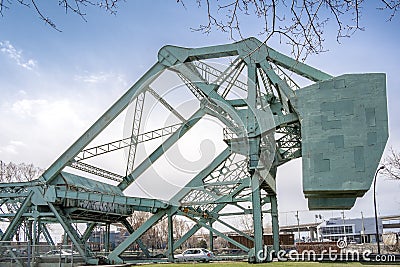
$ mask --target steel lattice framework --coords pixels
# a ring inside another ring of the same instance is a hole
[[[123,263],[121,255],[135,241],[148,256],[148,251],[140,239],[141,235],[162,219],[168,217],[168,258],[173,262],[173,252],[201,228],[209,229],[211,249],[213,235],[220,236],[248,253],[251,260],[257,262],[256,252],[263,250],[263,214],[271,214],[273,233],[273,249],[279,251],[279,231],[276,186],[277,167],[295,158],[303,157],[303,188],[311,209],[351,208],[356,197],[362,196],[370,187],[374,170],[378,163],[387,139],[387,122],[384,74],[332,76],[277,52],[253,37],[236,43],[192,49],[166,45],[159,52],[157,62],[69,148],[35,182],[0,184],[1,217],[11,222],[0,239],[9,242],[19,229],[25,229],[34,245],[42,234],[50,244],[54,244],[46,227],[48,223],[59,223],[87,263],[98,262],[86,244],[96,224],[122,223],[131,234],[107,256],[110,263]],[[193,179],[168,201],[128,196],[124,193],[146,170],[206,115],[215,117],[225,125],[222,138],[227,147],[207,166],[196,174]],[[200,108],[190,116],[182,116],[152,85],[164,71],[175,73],[200,104]],[[129,106],[133,106],[130,137],[90,147],[89,143]],[[140,131],[145,101],[151,97],[166,108],[180,122],[145,132]],[[121,174],[90,164],[86,160],[126,148],[128,156],[125,173]],[[223,217],[251,213],[254,227],[253,234],[244,233],[227,222]],[[179,239],[174,240],[172,217],[177,215],[186,217],[196,224]],[[212,226],[218,222],[252,241],[254,248],[245,247]],[[163,142],[139,163],[136,156],[137,148],[142,143],[161,138]],[[144,211],[154,214],[135,231],[126,220],[135,211]],[[230,57],[231,61],[227,68],[221,69],[209,64],[207,60]],[[294,80],[295,76],[303,77],[313,84],[302,89]],[[75,226],[74,222],[87,222],[87,229],[81,234]],[[66,172],[68,166],[92,176],[77,175]],[[93,175],[113,181],[116,185],[95,181]],[[245,97],[231,97],[234,90],[244,93]],[[228,206],[239,208],[240,212],[229,212]],[[362,125],[357,125],[354,118],[362,118]],[[366,96],[360,96],[359,87]],[[245,73],[246,81],[240,78]],[[352,136],[360,138],[360,143],[356,140]],[[240,203],[251,203],[245,206]]]

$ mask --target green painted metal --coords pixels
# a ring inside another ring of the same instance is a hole
[[[105,241],[105,252],[109,252],[110,248],[110,224],[106,224],[106,228]]]
[[[227,148],[221,152],[207,167],[202,170],[188,183],[177,193],[170,199],[170,203],[175,204],[177,203],[192,190],[197,187],[201,186],[203,183],[203,179],[210,175],[215,169],[226,161],[229,156],[230,156],[231,152],[229,148]]]
[[[208,176],[230,156],[230,149],[228,148],[222,152],[204,169],[198,174],[169,201],[172,203],[176,203],[191,191],[192,189],[197,187],[201,185],[204,178]],[[174,214],[178,210],[178,206],[172,206],[167,210],[159,212],[152,216],[155,218],[154,220],[148,221],[137,229],[129,238],[129,242],[124,242],[117,247],[109,256],[109,261],[115,263],[122,262],[122,259],[118,257],[122,253],[146,231],[156,223],[166,214]],[[181,243],[179,239],[178,241],[172,244],[171,247],[175,249],[180,246]],[[185,240],[195,233],[197,230],[188,235],[185,235],[181,240]],[[153,216],[159,214],[156,218]]]
[[[7,228],[7,229],[1,237],[1,241],[6,241],[10,240],[15,233],[17,229],[17,227],[21,222],[22,217],[25,212],[28,208],[29,205],[31,205],[31,199],[33,194],[32,190],[25,199],[21,206],[18,210],[14,217]]]
[[[172,213],[167,215],[168,221],[167,220],[168,226],[168,241],[167,252],[168,260],[172,262],[173,260],[174,262],[174,255],[173,250],[174,244],[173,223],[173,217]]]
[[[202,227],[210,231],[210,248],[213,248],[213,234],[221,236],[254,256],[253,262],[263,261],[255,257],[263,247],[263,213],[271,213],[273,233],[273,249],[279,250],[279,227],[276,188],[277,167],[293,159],[303,157],[303,191],[311,209],[344,209],[352,207],[357,197],[363,196],[370,186],[388,137],[385,74],[351,74],[334,77],[271,49],[254,37],[231,44],[197,48],[166,46],[160,49],[157,62],[69,148],[36,180],[31,182],[0,184],[0,204],[8,208],[0,216],[11,221],[1,240],[10,240],[23,223],[33,226],[29,237],[36,242],[41,233],[52,243],[44,223],[60,223],[87,263],[97,262],[85,244],[97,224],[122,223],[131,235],[108,255],[109,263],[123,263],[122,253],[135,241],[149,259],[150,253],[139,237],[164,217],[168,216],[168,259],[173,262],[173,252]],[[169,200],[149,199],[124,195],[125,191],[174,145],[206,115],[215,117],[226,126],[221,137],[226,142],[226,148]],[[188,118],[182,115],[153,88],[153,83],[165,70],[175,74],[199,102],[201,108]],[[181,122],[177,124],[161,127],[145,133],[141,133],[143,107],[148,98],[143,98],[147,91]],[[131,135],[127,138],[92,147],[87,146],[133,102],[135,113]],[[124,148],[129,148],[129,159],[125,174],[118,174],[104,168],[91,165],[86,160]],[[247,234],[222,219],[233,215],[252,214],[254,233]],[[141,162],[136,162],[135,150],[142,143],[164,136],[169,137]],[[173,219],[178,214],[193,220],[196,224],[178,240],[173,240]],[[215,229],[216,221],[254,242],[254,248],[247,248]],[[136,211],[146,211],[154,214],[134,232],[126,218]],[[67,166],[104,178],[118,182],[117,186],[66,172]],[[223,70],[209,65],[208,60],[229,57],[231,64]],[[312,85],[301,88],[290,74],[291,72],[311,81]],[[88,223],[85,233],[79,234],[72,224],[84,222]],[[241,208],[240,212],[229,212],[231,206]],[[237,89],[245,96],[231,97]],[[244,82],[240,75],[247,76]]]
[[[59,186],[63,186],[74,185],[75,187],[83,189],[85,191],[91,191],[100,192],[104,194],[114,195],[118,195],[123,196],[123,192],[116,186],[113,186],[109,184],[97,181],[92,180],[85,177],[63,171],[58,175],[54,178],[52,187],[56,185]]]
[[[137,238],[136,242],[140,248],[143,252],[146,257],[150,257],[150,253],[148,249],[144,244],[140,238]],[[134,233],[134,231],[135,231],[130,223],[125,219],[121,220],[122,225],[123,224],[130,234]]]
[[[94,222],[90,222],[92,223],[87,223],[87,226],[84,233],[83,234],[82,233],[81,240],[83,243],[87,242],[87,241],[90,237],[93,231],[98,224]]]
[[[254,238],[242,231],[229,224],[224,221],[220,219],[216,218],[215,220],[225,226],[234,231],[238,234],[245,237],[250,240],[254,242]]]
[[[370,187],[387,141],[388,134],[385,79],[385,74],[352,74],[340,76],[316,83],[298,91],[292,102],[300,117],[302,136],[303,190],[309,200],[309,209],[316,209],[327,208],[336,209],[340,208],[347,209],[352,207],[357,197],[361,197]]]
[[[223,238],[229,242],[233,244],[239,248],[246,252],[249,252],[249,248],[248,248],[240,243],[227,236],[221,232],[209,226],[207,223],[200,220],[198,220],[193,216],[189,214],[178,211],[178,214],[183,215],[191,219],[192,220],[196,223],[210,231]]]
[[[273,248],[275,251],[279,251],[280,250],[279,231],[278,211],[277,198],[277,196],[272,194],[269,198],[270,198],[271,208],[272,225],[273,241]]]
[[[160,211],[151,216],[151,217],[127,238],[108,255],[109,262],[113,264],[122,263],[123,263],[123,261],[119,256],[132,244],[137,241],[138,238],[166,215],[167,211],[165,210],[160,210]]]
[[[126,209],[127,212],[129,212],[129,206],[132,206],[130,210],[138,210],[151,212],[161,208],[165,209],[169,206],[168,203],[163,202],[159,200],[142,198],[122,196],[120,195],[110,195],[86,192],[79,192],[70,190],[56,189],[56,198],[67,199],[82,201],[100,201],[103,203],[107,203],[120,204],[122,208]],[[116,207],[110,207],[114,210]]]
[[[180,248],[181,245],[192,236],[199,230],[203,227],[202,226],[198,224],[195,224],[192,228],[185,233],[182,237],[174,242],[173,249],[174,251],[179,248]]]
[[[200,186],[203,179],[206,177],[229,157],[230,153],[229,147],[227,148],[216,157],[212,163],[204,169],[197,175],[169,201],[172,203],[175,203],[185,196],[187,194],[194,188]],[[169,209],[151,221],[149,220],[143,225],[133,234],[129,237],[130,241],[126,243],[125,242],[119,245],[109,256],[110,262],[120,262],[123,260],[119,258],[119,255],[129,247],[129,245],[136,241],[144,232],[156,223],[166,214],[173,214],[179,209],[175,206],[171,206]],[[176,242],[173,243],[170,247],[174,248],[174,250],[181,245],[181,241],[185,240],[195,233],[199,229],[189,231],[190,233],[186,235]],[[152,215],[154,216],[158,214]],[[139,229],[141,229],[139,233]]]
[[[253,215],[254,240],[254,251],[258,252],[263,250],[263,220],[261,210],[261,204],[260,185],[259,180],[257,176],[253,176],[251,181],[251,185],[252,195],[251,195]],[[261,260],[255,257],[254,262],[260,262]]]
[[[75,158],[75,163],[91,158],[108,153],[114,151],[129,147],[131,144],[131,137],[127,137],[129,138],[124,138],[119,140],[96,146],[83,149]],[[181,123],[175,124],[139,134],[137,137],[138,143],[141,143],[149,141],[169,135],[176,131],[183,124]],[[117,178],[123,178],[123,176]],[[121,179],[117,179],[118,181]]]
[[[214,250],[214,236],[212,231],[209,231],[209,250],[212,251]],[[209,224],[210,228],[214,228],[212,226],[212,222],[210,219]]]
[[[66,232],[68,236],[72,242],[75,246],[75,248],[79,253],[85,260],[87,262],[91,262],[96,260],[92,259],[90,254],[84,243],[82,242],[81,241],[76,231],[72,226],[68,220],[62,213],[62,212],[55,207],[52,203],[49,203],[49,206],[52,211],[57,219],[60,223]]]
[[[54,247],[55,245],[55,244],[51,236],[51,235],[48,230],[45,223],[41,223],[40,225],[41,229],[41,233],[42,231],[44,238],[45,236],[46,241],[49,245]]]
[[[180,247],[182,243],[183,243],[189,238],[195,234],[201,227],[199,224],[196,224],[184,235],[180,239],[175,242],[174,246],[174,250]],[[218,204],[210,213],[214,215],[211,219],[212,223],[213,222],[218,219],[219,213],[220,212],[225,208],[227,204],[223,202],[221,203],[223,204]],[[229,199],[237,195],[246,188],[249,186],[247,185],[241,184],[236,188],[228,195],[224,196],[224,198]],[[203,218],[198,219],[205,222],[207,221],[207,219]]]
[[[135,159],[138,142],[138,137],[141,124],[141,121],[143,113],[143,106],[145,101],[146,91],[144,91],[136,97],[133,111],[132,128],[131,132],[129,149],[127,165],[126,170],[126,176],[132,172]]]

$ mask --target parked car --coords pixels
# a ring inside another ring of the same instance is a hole
[[[52,250],[40,256],[41,257],[59,257],[63,258],[77,256],[79,255],[79,253],[70,249],[55,249],[57,250]]]
[[[10,249],[6,249],[4,252],[1,253],[0,251],[0,261],[12,261],[19,258],[26,257],[27,253],[27,251],[23,248],[14,248]],[[1,267],[1,263],[0,265]]]
[[[175,258],[179,261],[197,261],[208,262],[213,259],[215,258],[215,257],[214,253],[206,249],[202,248],[191,248],[193,249],[189,249],[185,250],[182,254],[179,254],[175,255]]]

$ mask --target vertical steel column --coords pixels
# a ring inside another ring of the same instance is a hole
[[[32,221],[28,221],[28,227],[27,232],[30,238],[28,241],[28,261],[27,266],[30,267],[31,265],[31,261],[34,260],[34,256],[33,252],[32,243],[33,239],[32,238]]]
[[[252,192],[251,197],[252,203],[254,235],[254,254],[255,258],[250,260],[257,262],[262,261],[257,256],[258,252],[263,250],[263,230],[261,206],[261,197],[259,176],[254,172],[258,166],[260,147],[260,136],[256,136],[257,121],[252,109],[256,109],[256,98],[257,70],[255,65],[250,57],[247,64],[248,72],[248,94],[247,98],[248,104],[247,127],[249,147],[249,171],[251,175],[251,188]]]
[[[254,252],[256,256],[258,252],[263,250],[263,229],[262,220],[261,207],[260,190],[260,186],[259,179],[257,175],[252,175],[251,186],[252,193],[251,197],[252,201],[253,216],[254,238]],[[260,262],[260,259],[255,259],[256,262]]]
[[[209,250],[212,251],[214,250],[214,246],[213,233],[212,231],[209,231]],[[210,220],[209,222],[211,229],[212,227],[212,220]]]
[[[66,230],[64,230],[63,239],[63,244],[65,247],[68,243],[68,235]]]
[[[277,194],[276,196],[275,194],[270,196],[271,210],[272,224],[273,244],[273,248],[275,252],[278,252],[279,250],[280,245],[279,238],[279,226],[278,215],[277,198]]]
[[[174,242],[173,237],[173,216],[172,214],[168,214],[168,250],[168,259],[171,263],[172,262],[174,261],[174,257],[173,252],[174,251],[173,246]]]
[[[108,222],[106,225],[105,243],[105,252],[109,252],[110,238],[110,225]]]
[[[33,241],[33,229],[32,231],[33,227],[32,222],[30,219],[28,222],[28,234],[30,237],[31,238],[27,241],[32,245]]]
[[[33,221],[33,226],[32,235],[32,255],[34,260],[36,256],[36,249],[38,236],[37,231],[38,233],[38,219],[36,216]],[[32,227],[31,228],[32,230]]]

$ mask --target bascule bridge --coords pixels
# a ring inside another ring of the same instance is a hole
[[[278,167],[291,160],[302,157],[303,192],[308,201],[309,209],[351,209],[357,197],[362,197],[369,189],[388,137],[385,75],[380,73],[360,74],[347,74],[335,77],[277,52],[255,38],[249,38],[236,43],[198,48],[166,46],[159,51],[157,62],[36,180],[24,183],[0,183],[0,199],[3,212],[0,216],[10,222],[0,241],[11,241],[20,227],[28,231],[32,244],[36,244],[42,235],[52,244],[47,225],[59,223],[86,263],[98,263],[97,259],[86,242],[97,225],[120,223],[125,226],[130,235],[106,256],[110,263],[124,263],[123,252],[132,244],[137,243],[146,255],[150,256],[147,249],[140,236],[165,217],[168,221],[168,260],[173,261],[173,252],[201,228],[207,229],[212,235],[221,237],[248,253],[250,261],[258,262],[257,252],[263,249],[263,221],[270,218],[273,230],[273,249],[279,250],[279,230],[276,180]],[[224,148],[202,169],[190,177],[189,182],[167,200],[134,196],[126,193],[146,171],[207,116],[215,118],[224,127],[219,137],[224,143]],[[157,89],[157,82],[167,73],[180,82],[181,96],[190,95],[196,109],[189,114],[183,114]],[[93,140],[110,126],[124,111],[129,113],[129,135],[121,139],[93,145]],[[175,120],[169,125],[163,123],[147,131],[143,130],[142,123],[145,117],[145,104],[150,100],[157,102]],[[127,156],[124,173],[118,173],[97,161],[95,166],[91,160],[124,149]],[[225,216],[251,214],[254,230],[250,235],[233,226]],[[194,222],[194,226],[178,240],[173,237],[173,216],[183,216]],[[152,216],[135,231],[126,219],[133,213],[138,211],[150,212]],[[220,224],[252,241],[253,247],[247,247],[235,241],[217,229],[216,224]],[[145,142],[159,142],[142,160],[138,160],[137,151]],[[78,223],[87,225],[83,233],[75,227]],[[221,59],[226,61],[225,67],[211,63]],[[300,79],[306,86],[300,86],[296,79]],[[232,206],[240,211],[229,212]]]

